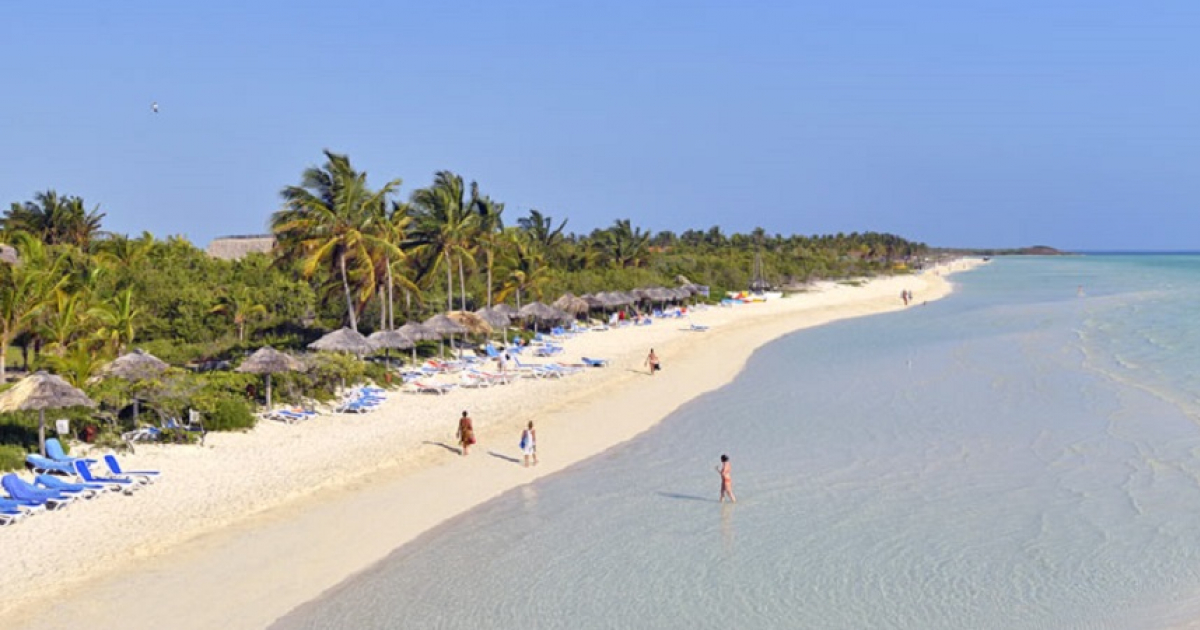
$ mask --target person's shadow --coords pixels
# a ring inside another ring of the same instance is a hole
[[[717,502],[717,500],[707,497],[703,497],[695,495],[691,495],[659,491],[656,494],[663,497],[672,499],[696,501],[707,502]]]
[[[447,450],[457,455],[462,455],[462,449],[451,446],[443,442],[439,442],[425,441],[424,444],[438,446]]]
[[[499,453],[492,451],[488,451],[488,454],[493,457],[512,463],[517,464],[523,463],[522,460]]]

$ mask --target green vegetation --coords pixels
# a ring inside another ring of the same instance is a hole
[[[227,367],[262,345],[298,350],[328,330],[347,325],[368,334],[448,309],[475,309],[507,300],[519,306],[534,300],[552,300],[568,290],[577,294],[652,285],[675,286],[685,280],[710,286],[714,296],[748,287],[756,252],[772,285],[796,289],[809,281],[902,272],[928,252],[927,247],[886,233],[813,236],[768,235],[761,227],[748,234],[724,234],[719,227],[652,234],[624,218],[586,235],[566,232],[567,223],[534,209],[507,226],[503,206],[458,175],[444,170],[405,202],[395,198],[399,178],[373,189],[346,156],[325,151],[325,164],[304,170],[297,183],[281,189],[281,208],[268,218],[277,245],[271,254],[251,254],[234,261],[214,259],[181,237],[131,236],[104,232],[98,206],[88,212],[82,199],[46,191],[13,206],[0,218],[0,239],[15,248],[20,264],[0,263],[0,383],[10,367],[50,370],[82,388],[102,404],[99,412],[54,415],[75,418],[74,427],[94,425],[105,440],[132,426],[129,403],[141,399],[145,421],[201,410],[210,429],[242,429],[254,424],[247,394],[261,387],[260,377],[229,372]],[[377,364],[323,354],[308,373],[276,375],[278,400],[328,399],[339,384],[371,379],[382,382],[385,370]],[[175,366],[159,378],[137,383],[95,378],[106,363],[137,346]],[[24,449],[30,446],[29,420],[22,413],[0,417],[0,443]]]

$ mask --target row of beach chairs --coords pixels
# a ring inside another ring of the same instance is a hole
[[[7,496],[0,496],[0,525],[13,524],[29,516],[48,510],[58,510],[76,501],[91,499],[108,492],[117,491],[130,495],[136,489],[152,482],[160,475],[160,471],[125,471],[113,454],[106,454],[101,460],[68,457],[57,439],[51,438],[46,441],[47,456],[28,454],[25,461],[34,475],[31,481],[14,472],[0,477],[0,486]],[[106,467],[106,472],[94,472],[91,465],[101,463]]]

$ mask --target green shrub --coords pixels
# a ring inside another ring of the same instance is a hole
[[[22,447],[15,445],[0,445],[0,471],[12,471],[24,469],[25,464],[25,451]]]
[[[242,398],[225,395],[218,395],[212,400],[210,409],[200,409],[205,429],[212,431],[224,431],[248,429],[253,427],[256,419],[246,401]]]

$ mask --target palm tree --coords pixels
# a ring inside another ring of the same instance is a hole
[[[495,202],[486,196],[479,197],[477,184],[472,182],[472,208],[478,218],[478,228],[476,239],[485,256],[485,265],[487,270],[486,289],[486,304],[489,309],[492,305],[493,293],[493,273],[496,254],[502,243],[503,222],[501,216],[504,209],[504,204]]]
[[[228,292],[218,297],[218,303],[210,309],[210,313],[223,313],[229,315],[237,328],[238,342],[245,341],[245,328],[248,321],[256,316],[266,316],[268,311],[265,305],[257,302],[252,288],[248,286],[243,286],[230,293]]]
[[[290,255],[299,256],[303,262],[302,271],[310,279],[322,266],[331,265],[342,285],[350,327],[357,330],[357,310],[362,301],[356,302],[352,296],[351,275],[366,283],[371,277],[372,252],[392,248],[398,253],[398,249],[377,236],[376,224],[385,218],[386,200],[400,185],[400,179],[391,180],[376,192],[366,187],[366,173],[359,173],[352,168],[348,157],[325,150],[326,163],[322,168],[312,167],[304,171],[300,186],[287,186],[281,193],[285,203],[284,208],[272,214],[270,224],[281,248]],[[364,295],[360,287],[359,298]]]
[[[415,254],[428,257],[430,261],[427,273],[436,273],[442,265],[446,268],[447,288],[447,310],[453,309],[453,269],[456,259],[460,277],[460,300],[462,308],[466,309],[464,264],[473,264],[471,253],[475,246],[474,237],[478,222],[478,215],[471,213],[463,200],[463,181],[461,177],[448,171],[438,171],[431,187],[414,191],[412,195],[412,213],[414,221],[413,238]]]
[[[0,265],[0,383],[6,378],[6,359],[9,346],[17,336],[31,329],[37,318],[59,289],[65,285],[67,277],[60,272],[59,258],[51,258],[40,240],[27,233],[22,232],[14,235],[14,244],[21,257],[21,263],[16,265],[6,264]]]
[[[645,263],[649,254],[649,233],[637,228],[632,227],[629,219],[622,219],[616,221],[613,226],[599,234],[598,244],[610,258],[610,262],[616,267],[639,267]]]
[[[109,299],[89,309],[88,314],[100,323],[96,336],[107,344],[111,344],[114,354],[119,355],[133,344],[136,334],[136,327],[143,315],[143,310],[134,305],[133,288],[126,288]]]
[[[523,232],[514,230],[505,232],[511,247],[507,250],[510,254],[508,265],[509,271],[505,282],[496,297],[502,302],[510,296],[515,296],[517,308],[520,308],[523,294],[531,294],[538,298],[542,297],[544,285],[551,279],[551,272],[539,247],[530,240]]]
[[[86,251],[92,239],[100,232],[103,214],[98,212],[98,206],[90,212],[85,211],[82,198],[71,196],[61,196],[53,190],[35,194],[33,201],[22,204],[14,203],[0,221],[3,230],[7,235],[19,231],[28,232],[49,245],[70,244]]]
[[[565,218],[556,229],[553,225],[553,218],[535,209],[530,209],[528,217],[519,218],[517,223],[519,227],[527,233],[530,242],[546,256],[553,259],[556,254],[557,247],[563,241],[563,231],[567,223]]]

